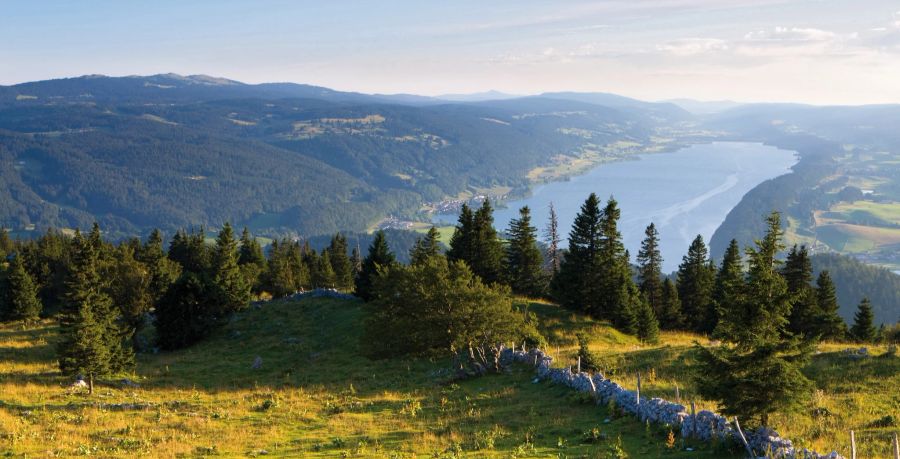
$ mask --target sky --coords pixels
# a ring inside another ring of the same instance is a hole
[[[370,93],[411,93],[429,95],[497,90],[515,94],[534,94],[547,91],[610,92],[648,100],[680,98],[750,102],[800,102],[818,104],[900,103],[900,0],[769,0],[431,1],[342,1],[208,0],[102,1],[0,0],[0,85],[89,74],[140,75],[163,73],[204,74],[248,82],[295,82]]]

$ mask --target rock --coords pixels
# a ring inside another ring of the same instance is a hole
[[[71,389],[83,389],[81,388],[87,389],[88,387],[88,383],[82,379],[78,379],[72,383],[69,387]]]
[[[127,387],[134,388],[140,387],[141,386],[137,383],[125,378],[120,381],[120,383],[123,387]]]
[[[261,357],[257,355],[253,362],[251,368],[255,370],[261,369],[263,361]]]

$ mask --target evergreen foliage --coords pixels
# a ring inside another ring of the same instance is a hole
[[[854,318],[854,322],[850,330],[851,337],[858,342],[873,342],[877,335],[877,330],[874,324],[874,313],[870,302],[868,298],[864,297],[859,304],[857,311]]]
[[[38,289],[30,275],[25,269],[23,256],[17,255],[12,258],[8,270],[0,281],[4,285],[0,286],[0,320],[6,320],[32,322],[37,320],[42,310],[42,306],[38,298]]]
[[[535,297],[543,296],[545,292],[546,281],[543,271],[543,261],[540,249],[537,244],[537,229],[531,224],[530,209],[526,206],[519,210],[520,218],[511,220],[508,232],[509,239],[506,248],[506,257],[505,261],[507,282],[515,293]]]
[[[212,332],[223,320],[222,309],[216,303],[217,294],[215,285],[205,274],[186,271],[178,279],[167,291],[156,308],[155,321],[158,343],[162,349],[172,350],[186,347],[196,343],[209,336]]]
[[[385,235],[383,231],[377,231],[375,237],[369,248],[368,254],[363,261],[361,270],[356,279],[355,290],[355,295],[368,302],[374,298],[375,292],[373,285],[374,281],[379,269],[387,269],[396,263],[394,254],[389,249]]]
[[[265,271],[267,262],[260,244],[251,234],[248,228],[244,226],[240,240],[239,247],[238,264],[253,292],[259,293],[261,285],[262,275]]]
[[[636,314],[636,334],[642,342],[650,344],[656,344],[659,340],[659,323],[656,315],[652,307],[645,300],[638,302]]]
[[[250,298],[250,287],[238,264],[238,244],[234,237],[231,225],[226,222],[218,235],[211,259],[211,277],[216,288],[216,298],[224,315],[244,309],[248,306]]]
[[[816,300],[818,313],[815,324],[815,334],[825,339],[838,340],[843,339],[847,334],[847,327],[845,322],[838,314],[839,306],[836,293],[836,289],[828,271],[825,270],[820,272],[816,282]]]
[[[716,311],[717,317],[720,317],[733,308],[743,300],[742,295],[744,283],[744,271],[739,246],[736,240],[732,239],[724,254],[723,258],[715,277],[715,283],[713,297],[716,307]]]
[[[817,319],[819,315],[816,293],[811,284],[813,279],[813,269],[806,246],[800,246],[794,245],[789,252],[781,271],[782,275],[787,283],[788,291],[792,297],[792,308],[790,313],[788,330],[794,334],[810,335],[817,333]]]
[[[683,328],[684,318],[681,311],[681,304],[675,284],[671,279],[667,278],[663,281],[661,300],[662,303],[660,316],[658,317],[661,328],[667,330],[674,330]]]
[[[763,425],[768,425],[769,414],[797,408],[811,391],[811,383],[801,372],[802,366],[808,361],[815,344],[813,340],[802,342],[787,331],[792,299],[785,280],[778,271],[776,256],[783,248],[781,241],[782,233],[779,213],[772,213],[767,219],[767,231],[763,239],[756,241],[756,248],[748,248],[749,270],[741,301],[726,305],[719,325],[718,334],[724,342],[719,347],[707,348],[697,344],[698,363],[696,380],[700,394],[707,399],[719,401],[722,414],[742,416]]]
[[[353,288],[354,273],[348,253],[347,239],[342,234],[338,233],[333,236],[329,245],[326,250],[331,269],[334,277],[333,283],[335,288],[342,290],[349,290]]]
[[[417,239],[416,243],[410,251],[410,264],[422,264],[432,257],[439,256],[441,253],[438,230],[433,225],[425,235]]]
[[[553,293],[557,300],[565,307],[598,317],[602,314],[601,306],[599,278],[601,270],[599,252],[601,237],[601,218],[600,201],[592,192],[582,205],[579,212],[576,216],[570,233],[568,250],[561,263],[559,273],[553,280]]]
[[[639,286],[641,292],[650,306],[657,315],[661,315],[663,307],[662,300],[662,264],[663,260],[659,248],[659,234],[654,224],[650,223],[645,231],[645,238],[642,242],[641,247],[636,258],[639,268]]]
[[[553,203],[549,203],[549,219],[545,233],[545,239],[547,247],[546,256],[547,263],[549,268],[548,271],[554,276],[558,274],[560,269],[561,259],[560,239],[559,230],[558,217]]]
[[[713,299],[713,291],[715,280],[715,271],[708,256],[708,250],[701,235],[698,235],[692,242],[677,271],[677,285],[683,313],[689,329],[703,333],[712,332],[718,320],[718,315]]]

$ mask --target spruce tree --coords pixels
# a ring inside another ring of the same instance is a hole
[[[819,275],[816,282],[817,316],[815,322],[815,333],[823,339],[836,340],[843,339],[847,333],[846,323],[839,314],[839,304],[837,298],[835,286],[827,270],[822,270]]]
[[[266,260],[261,246],[254,236],[252,236],[247,227],[244,227],[240,240],[239,247],[238,263],[245,278],[250,286],[252,291],[259,292],[261,281],[261,277],[266,268]]]
[[[794,245],[789,252],[782,268],[781,273],[787,283],[788,291],[792,298],[792,308],[789,318],[789,324],[788,329],[791,333],[808,335],[816,333],[816,321],[818,307],[815,292],[811,284],[812,280],[812,266],[806,246],[800,246]]]
[[[287,241],[280,242],[274,239],[269,250],[269,259],[267,263],[267,270],[264,276],[263,288],[276,298],[284,297],[295,292],[297,288],[295,283],[294,274],[290,257],[291,244]]]
[[[684,320],[681,310],[681,304],[678,296],[678,292],[674,282],[667,278],[663,281],[661,298],[662,304],[661,314],[658,316],[661,328],[668,330],[677,330],[683,327]]]
[[[877,334],[877,330],[874,324],[874,316],[872,307],[868,298],[864,297],[858,305],[858,309],[854,317],[854,323],[850,329],[850,333],[853,339],[859,342],[865,343],[874,341]]]
[[[642,342],[650,344],[656,344],[659,340],[659,324],[657,317],[649,303],[645,301],[640,301],[637,306],[636,321],[637,336]]]
[[[544,295],[546,283],[542,268],[543,262],[540,249],[537,244],[537,229],[531,225],[530,209],[526,206],[519,210],[520,218],[511,220],[508,232],[509,238],[506,250],[506,273],[507,281],[513,292],[534,297],[538,297]]]
[[[317,265],[312,283],[315,288],[335,288],[337,284],[337,277],[333,268],[330,252],[327,249],[322,251],[321,256],[317,258]]]
[[[208,337],[224,318],[216,299],[218,295],[217,286],[209,279],[207,274],[187,271],[168,289],[156,308],[155,321],[158,343],[162,349],[172,350],[186,347]]]
[[[712,296],[715,279],[715,273],[708,256],[708,250],[701,235],[698,235],[692,242],[678,269],[677,276],[677,286],[683,314],[690,329],[698,332],[709,333],[715,328],[718,318]]]
[[[334,278],[334,287],[343,290],[348,290],[353,288],[353,269],[348,254],[347,240],[342,234],[338,233],[333,236],[327,249],[328,256]]]
[[[555,297],[565,307],[599,317],[601,312],[601,291],[599,283],[600,265],[599,250],[602,236],[600,225],[602,216],[599,198],[592,192],[582,205],[574,221],[572,229],[569,234],[569,242],[568,251],[560,264],[560,268],[552,283],[552,289]]]
[[[474,251],[473,258],[467,261],[473,272],[480,277],[487,284],[502,282],[503,276],[503,260],[504,254],[503,245],[493,224],[493,210],[489,199],[485,199],[480,207],[475,213],[473,221],[475,229],[475,238],[473,246]]]
[[[38,290],[30,275],[25,269],[23,257],[17,254],[12,260],[4,280],[4,288],[0,292],[6,298],[0,299],[6,308],[5,317],[0,317],[2,319],[17,321],[32,322],[37,321],[42,310],[42,306],[38,298]]]
[[[618,221],[621,215],[617,202],[614,198],[610,197],[602,212],[602,216],[599,223],[600,237],[598,250],[599,266],[598,281],[600,288],[599,315],[610,320],[617,328],[628,333],[635,333],[637,307],[640,300],[640,293],[633,280],[628,253],[625,249],[621,234],[618,230]]]
[[[695,377],[700,395],[710,400],[718,401],[722,414],[743,416],[753,423],[768,425],[769,413],[791,410],[799,407],[811,391],[812,384],[801,372],[802,366],[808,361],[815,344],[812,340],[803,342],[787,333],[788,317],[791,307],[791,298],[786,282],[779,272],[776,256],[783,248],[780,215],[774,212],[767,219],[767,231],[764,238],[756,241],[756,248],[748,248],[749,271],[739,304],[731,306],[726,314],[721,317],[718,333],[723,342],[719,347],[707,348],[696,344],[699,363]]]
[[[211,267],[211,277],[216,288],[216,297],[222,310],[220,315],[224,316],[247,307],[250,299],[250,286],[240,268],[238,264],[238,246],[231,225],[226,222],[219,234],[212,254]]]
[[[723,259],[717,272],[716,272],[713,298],[716,306],[717,316],[728,315],[730,310],[740,304],[742,300],[741,296],[744,283],[744,275],[740,249],[737,241],[732,239],[724,254]]]
[[[468,263],[475,255],[475,247],[476,232],[474,214],[468,205],[464,203],[461,208],[457,224],[451,239],[447,253],[447,257],[449,261],[462,261]]]
[[[66,281],[65,303],[59,318],[62,337],[57,348],[60,368],[63,373],[69,375],[83,374],[89,377],[92,392],[94,377],[107,375],[133,367],[133,352],[130,346],[124,345],[127,338],[116,321],[119,315],[108,294],[104,290],[104,281],[101,277],[99,251],[96,241],[92,237],[86,238],[77,232],[74,239],[75,250],[74,257]]]
[[[549,267],[548,271],[554,276],[558,274],[561,262],[559,227],[558,226],[558,217],[552,202],[549,205],[549,219],[545,234],[545,239],[547,246],[546,258]]]
[[[356,279],[355,295],[366,301],[371,301],[374,297],[373,283],[378,273],[379,269],[388,268],[396,263],[395,255],[390,251],[387,242],[386,237],[384,232],[379,230],[375,233],[375,237],[369,248],[368,254],[362,264],[362,269]]]
[[[441,252],[438,230],[433,225],[425,235],[417,239],[415,244],[410,251],[410,263],[416,265],[424,263],[431,257],[439,256]]]
[[[6,228],[0,226],[0,260],[6,259],[9,254],[13,251],[14,245],[13,241],[12,241]]]
[[[112,268],[109,273],[111,280],[108,289],[109,294],[115,304],[118,308],[123,320],[123,332],[126,337],[132,337],[133,347],[138,348],[138,334],[145,324],[145,319],[158,299],[157,293],[152,290],[154,281],[152,272],[149,266],[136,260],[133,245],[123,244],[118,247]]]
[[[659,248],[659,234],[654,224],[650,223],[645,231],[645,238],[642,243],[636,259],[639,267],[639,284],[640,290],[655,313],[660,316],[663,308],[662,301],[662,262],[663,262]]]

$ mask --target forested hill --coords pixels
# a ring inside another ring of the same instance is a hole
[[[464,191],[525,187],[528,170],[616,143],[649,145],[653,136],[691,118],[672,105],[615,99],[615,108],[587,98],[563,94],[471,103],[450,103],[431,98],[405,95],[384,96],[341,92],[314,86],[290,84],[250,85],[214,77],[168,75],[141,77],[90,76],[0,87],[0,226],[11,228],[83,227],[96,220],[112,234],[144,233],[151,227],[170,229],[190,225],[218,226],[226,220],[253,228],[259,234],[297,234],[306,236],[342,230],[362,230],[387,215],[411,216],[425,203],[453,197]]]

